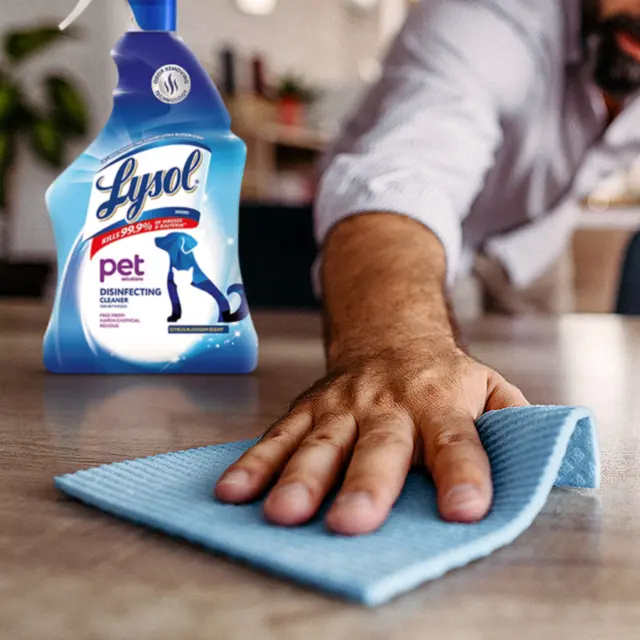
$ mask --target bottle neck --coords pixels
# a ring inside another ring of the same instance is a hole
[[[127,30],[128,33],[160,33],[175,34],[177,30],[159,29],[142,29],[136,20],[132,11],[128,21]]]
[[[177,9],[175,0],[128,0],[130,8],[130,20],[129,31],[136,31],[165,32],[171,33],[176,31],[177,27]]]

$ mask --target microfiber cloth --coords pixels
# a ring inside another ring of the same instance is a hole
[[[375,533],[350,538],[329,533],[321,520],[329,505],[325,505],[316,519],[303,526],[288,529],[272,525],[263,519],[261,502],[240,506],[221,504],[211,494],[217,479],[255,440],[202,448],[103,466],[56,478],[57,487],[69,495],[115,515],[189,541],[263,569],[371,606],[378,604],[507,545],[528,528],[545,503],[553,485],[596,489],[599,484],[599,459],[593,416],[584,408],[532,406],[485,413],[476,424],[491,463],[494,486],[494,502],[488,517],[475,524],[447,523],[438,516],[434,486],[425,473],[412,472],[386,523]]]

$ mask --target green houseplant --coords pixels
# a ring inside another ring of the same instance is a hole
[[[89,124],[88,109],[78,89],[72,80],[60,74],[50,74],[41,79],[42,100],[35,100],[27,93],[21,71],[24,63],[64,39],[74,35],[74,31],[62,32],[55,25],[43,25],[28,29],[8,32],[1,41],[5,60],[0,65],[0,226],[2,230],[0,244],[0,295],[21,295],[20,283],[28,289],[25,294],[37,295],[43,288],[48,272],[48,265],[16,264],[10,263],[11,226],[15,194],[13,180],[17,165],[18,155],[28,149],[38,162],[58,172],[65,166],[70,142],[87,134]],[[34,278],[42,280],[41,284],[25,282]]]
[[[276,95],[279,101],[280,109],[280,119],[283,124],[291,126],[303,126],[304,122],[305,108],[316,100],[318,96],[317,91],[305,84],[304,80],[293,74],[287,74],[281,78],[276,90]]]

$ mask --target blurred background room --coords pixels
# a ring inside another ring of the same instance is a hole
[[[220,88],[233,119],[233,130],[247,143],[248,153],[240,217],[241,264],[251,306],[307,308],[316,306],[309,275],[316,251],[313,239],[311,207],[316,186],[318,160],[367,86],[379,76],[381,59],[411,4],[410,0],[218,0],[214,2],[182,1],[179,31]],[[0,79],[0,206],[0,298],[52,296],[55,249],[43,195],[54,178],[99,132],[111,112],[111,94],[116,81],[114,64],[107,53],[126,27],[126,4],[112,0],[94,2],[70,36],[57,34],[54,27],[73,8],[74,0],[0,0],[0,29],[3,46]],[[630,238],[640,226],[640,161],[628,173],[612,176],[584,202],[576,203],[578,223],[570,253],[575,312],[611,312],[616,306],[621,266]],[[463,287],[456,301],[462,313],[474,314],[473,292]]]

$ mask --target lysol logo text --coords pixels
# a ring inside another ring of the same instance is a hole
[[[203,161],[203,152],[199,149],[195,149],[188,157],[183,167],[173,167],[169,169],[138,175],[138,160],[134,157],[127,158],[118,168],[112,184],[105,184],[105,178],[101,177],[96,183],[96,187],[99,192],[109,194],[109,199],[99,206],[96,214],[99,221],[106,221],[113,217],[121,208],[126,207],[126,219],[129,223],[137,220],[145,209],[148,199],[154,200],[164,196],[174,196],[180,192],[193,193],[198,189],[199,183],[195,176]]]

